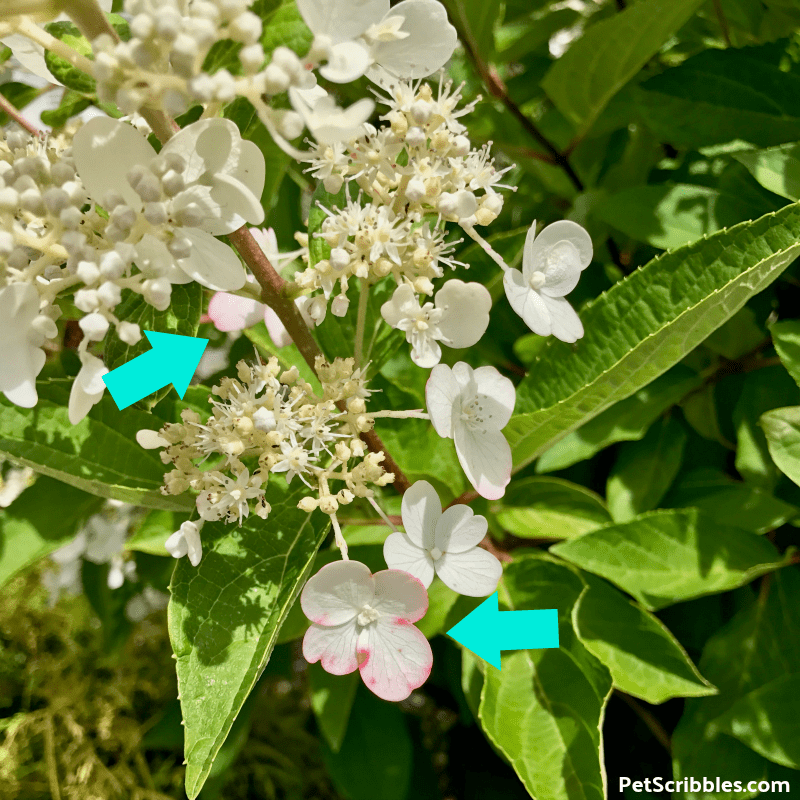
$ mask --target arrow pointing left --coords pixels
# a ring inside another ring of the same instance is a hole
[[[498,596],[497,591],[447,632],[449,636],[498,669],[501,668],[501,650],[559,648],[558,613],[556,609],[519,610],[515,611],[499,611]]]
[[[207,339],[149,331],[143,331],[153,348],[105,375],[102,379],[120,410],[125,408],[172,383],[181,399],[185,393],[208,343]]]

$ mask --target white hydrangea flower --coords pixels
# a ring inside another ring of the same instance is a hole
[[[460,464],[468,478],[479,494],[488,499],[497,499],[503,496],[511,477],[512,459],[510,447],[502,432],[513,412],[516,397],[513,383],[492,366],[484,366],[474,370],[464,362],[459,362],[452,368],[441,364],[434,367],[426,385],[426,401],[432,424],[440,436],[453,439]]]
[[[81,355],[82,366],[72,385],[68,407],[69,420],[73,425],[78,423],[87,416],[92,407],[100,401],[106,388],[102,376],[108,373],[108,370],[100,359],[84,351]]]
[[[415,79],[430,76],[449,60],[457,44],[457,32],[449,22],[443,5],[437,0],[403,0],[390,9],[390,0],[298,0],[298,8],[306,23],[316,36],[315,45],[327,51],[328,63],[320,69],[320,75],[334,83],[347,83],[365,74],[374,81],[381,82],[388,77]]]
[[[45,340],[56,335],[58,329],[52,319],[39,314],[40,304],[39,294],[31,284],[12,283],[0,289],[0,340],[3,344],[0,350],[0,390],[12,403],[25,408],[33,408],[38,400],[35,384],[36,378],[47,360],[42,346]]]
[[[381,314],[389,325],[405,332],[407,341],[412,345],[411,357],[415,364],[424,368],[434,367],[442,359],[439,341],[452,348],[470,347],[478,342],[488,328],[491,296],[486,288],[478,283],[466,283],[456,278],[447,282],[436,294],[434,302],[420,306],[412,286],[404,284],[396,288],[391,300],[382,305]]]
[[[426,588],[430,586],[435,574],[449,587],[460,594],[477,597],[488,596],[495,591],[502,572],[502,565],[496,557],[477,545],[487,533],[488,523],[484,517],[477,515],[466,505],[454,505],[443,512],[439,497],[432,485],[426,481],[417,481],[404,493],[401,512],[405,532],[394,532],[388,536],[384,544],[384,557],[389,568],[405,571],[417,578]]]
[[[188,555],[189,560],[192,566],[198,566],[202,557],[202,545],[199,533],[199,528],[196,522],[186,521],[166,540],[165,546],[168,551],[174,558],[178,559]]]
[[[536,222],[530,226],[524,247],[522,271],[509,268],[504,275],[504,288],[510,304],[534,333],[544,336],[553,335],[565,342],[574,342],[583,336],[584,330],[579,317],[564,296],[575,288],[582,272],[591,262],[593,253],[592,241],[586,230],[573,221],[564,220],[551,223],[536,236]]]
[[[412,624],[423,617],[428,607],[427,592],[418,579],[405,572],[391,569],[371,574],[369,568],[360,562],[341,561],[326,565],[306,583],[301,596],[301,609],[312,622],[303,639],[303,654],[310,663],[320,661],[323,668],[331,674],[344,675],[359,669],[366,686],[383,700],[397,701],[405,699],[429,677],[433,659],[430,645],[424,635]]]
[[[180,130],[157,154],[145,137],[132,126],[107,117],[97,117],[85,124],[73,138],[73,153],[77,170],[92,199],[105,208],[115,198],[114,207],[107,207],[115,234],[133,230],[137,220],[150,223],[147,227],[164,233],[164,240],[148,232],[141,237],[136,247],[137,264],[174,283],[184,283],[194,280],[209,288],[222,291],[239,289],[245,282],[245,272],[232,249],[213,237],[241,228],[245,223],[260,224],[265,216],[260,200],[265,178],[265,158],[256,145],[241,138],[238,128],[229,120],[218,118],[200,121]]]
[[[370,117],[375,105],[372,100],[365,98],[360,99],[345,109],[338,106],[334,98],[321,87],[311,89],[289,88],[289,97],[293,107],[313,136],[320,145],[332,145],[349,141],[361,133],[364,124]]]

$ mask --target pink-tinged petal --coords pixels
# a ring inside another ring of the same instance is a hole
[[[488,426],[499,429],[503,429],[510,419],[514,409],[516,400],[516,392],[512,381],[501,375],[496,368],[488,366],[478,368],[474,372],[474,378],[476,386],[476,394],[481,410],[481,415]]]
[[[542,297],[530,287],[520,271],[515,269],[510,269],[505,272],[503,280],[505,292],[509,302],[512,307],[534,333],[543,336],[548,336],[552,331],[549,314]]]
[[[441,502],[436,491],[429,482],[422,480],[416,482],[404,493],[402,501],[401,512],[404,528],[411,542],[421,548],[430,549],[433,545],[436,523],[442,513]]]
[[[476,516],[468,506],[459,504],[447,509],[438,521],[436,528],[435,546],[444,553],[461,553],[476,547],[485,536],[488,529],[488,521],[481,515]]]
[[[138,164],[147,165],[157,154],[144,136],[132,126],[112,118],[103,116],[93,118],[80,128],[74,137],[72,151],[77,171],[92,200],[102,205],[107,194],[112,191],[121,194],[127,205],[135,209],[142,209],[142,200],[134,191],[128,182],[127,175],[131,168]]]
[[[536,237],[530,249],[526,240],[523,262],[531,271],[540,271],[545,272],[543,256],[547,250],[562,241],[566,241],[572,244],[578,254],[580,269],[585,269],[591,262],[593,254],[593,247],[591,238],[586,230],[578,224],[569,220],[559,220],[545,227]],[[535,222],[531,229],[535,230]]]
[[[374,61],[390,73],[402,78],[420,78],[429,76],[445,65],[452,55],[458,42],[456,29],[449,23],[444,6],[436,0],[402,0],[386,14],[391,17],[400,16],[404,18],[401,31],[410,35],[404,38],[388,41],[379,41],[373,45],[372,54]]]
[[[321,666],[328,672],[335,675],[344,675],[354,672],[358,667],[358,660],[356,650],[356,645],[358,637],[357,626],[355,620],[333,627],[326,627],[315,624],[310,625],[303,638],[303,655],[309,663],[321,662]]]
[[[443,314],[439,327],[443,343],[451,348],[463,348],[472,346],[480,340],[489,325],[489,312],[491,308],[491,296],[485,287],[478,283],[466,283],[456,279],[448,281],[436,295],[435,306],[443,310]]]
[[[487,596],[496,591],[498,582],[502,574],[502,565],[496,557],[482,548],[475,547],[464,553],[446,553],[436,563],[436,572],[439,577],[447,586],[460,594],[475,597]]]
[[[211,298],[208,308],[208,314],[215,327],[221,332],[239,331],[250,327],[260,322],[263,317],[266,306],[262,303],[250,298],[245,298],[223,292],[218,292]]]
[[[486,499],[498,499],[503,496],[511,477],[512,460],[511,449],[501,431],[491,430],[483,432],[472,431],[460,424],[455,431],[455,447],[462,468],[477,492]]]
[[[285,347],[292,343],[292,339],[287,330],[275,312],[268,306],[264,306],[264,321],[268,332],[274,344],[278,347]]]
[[[460,399],[461,388],[452,370],[448,366],[440,364],[433,368],[426,385],[426,404],[434,428],[439,435],[444,438],[452,438],[453,434],[452,422],[453,406]]]
[[[355,619],[365,604],[372,604],[375,594],[375,584],[368,567],[357,561],[339,561],[324,566],[307,582],[301,594],[300,602],[303,612],[312,622],[325,626],[338,626]]]
[[[546,304],[552,323],[552,334],[563,342],[572,343],[583,337],[584,333],[584,328],[578,315],[566,299],[558,297],[544,297],[543,299]]]
[[[425,588],[430,586],[434,576],[434,568],[433,561],[428,552],[417,546],[404,534],[400,532],[392,532],[385,541],[383,550],[385,560],[389,569],[405,571],[421,582]]]
[[[204,231],[196,228],[181,228],[181,232],[192,242],[191,256],[177,262],[179,267],[194,280],[211,289],[219,291],[231,291],[242,288],[246,281],[246,273],[234,251],[228,246]]]
[[[418,579],[407,573],[399,570],[389,569],[374,573],[375,596],[371,606],[382,615],[400,619],[412,623],[422,618],[428,609],[428,597],[426,589]]]
[[[413,690],[421,686],[427,679],[432,668],[433,656],[429,642],[417,628],[410,624],[383,618],[364,630],[358,644],[358,654],[359,668],[365,684],[375,694],[385,700],[399,701],[407,698]]]

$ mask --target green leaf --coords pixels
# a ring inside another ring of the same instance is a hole
[[[19,571],[53,552],[74,538],[82,522],[100,506],[102,501],[97,497],[86,493],[66,484],[48,477],[40,477],[0,514],[0,587]]]
[[[591,26],[552,66],[542,82],[542,86],[561,112],[582,130],[588,129],[613,96],[656,54],[664,43],[677,32],[702,4],[702,0],[642,0]]]
[[[179,528],[184,519],[188,519],[188,515],[181,515],[180,520],[174,512],[165,510],[154,510],[149,512],[125,542],[126,549],[155,555],[168,556],[165,544],[168,537]]]
[[[591,457],[612,444],[622,441],[637,441],[644,437],[652,424],[663,414],[690,392],[702,383],[702,377],[684,365],[678,364],[631,396],[617,403],[589,421],[577,430],[568,434],[543,453],[536,465],[536,471],[540,473],[563,469]]]
[[[331,777],[338,791],[350,800],[406,800],[412,777],[412,743],[403,714],[398,705],[382,701],[362,685],[358,685],[346,736],[338,753],[322,748],[323,757]]]
[[[773,339],[773,344],[783,365],[798,385],[800,387],[800,320],[789,320],[775,323],[769,328]]]
[[[480,699],[479,720],[489,740],[508,760],[532,797],[541,800],[603,800],[606,796],[606,782],[602,759],[601,729],[605,705],[613,687],[608,671],[584,646],[575,635],[571,622],[572,608],[583,590],[582,580],[568,568],[544,557],[526,556],[509,565],[503,577],[511,609],[558,608],[560,648],[514,652],[502,655],[502,671],[487,666]]]
[[[798,515],[798,508],[775,497],[761,488],[734,480],[722,472],[712,468],[697,468],[682,475],[663,502],[664,506],[675,508],[691,506],[721,525],[735,527],[758,534],[766,533],[777,528]]]
[[[358,686],[361,682],[360,673],[356,671],[346,675],[332,675],[325,671],[318,662],[308,666],[308,677],[311,693],[311,704],[318,726],[332,752],[337,753],[341,750]]]
[[[800,576],[797,571],[787,569],[772,575],[758,597],[751,596],[746,606],[707,642],[698,667],[703,675],[718,687],[719,693],[712,697],[686,700],[685,712],[673,736],[673,754],[676,777],[712,775],[728,776],[731,764],[736,764],[735,778],[744,782],[765,779],[772,770],[770,762],[725,732],[734,724],[733,715],[726,714],[739,699],[783,676],[800,672],[800,624],[797,613],[800,602]],[[730,793],[713,797],[742,798],[742,793]],[[699,799],[703,795],[690,795]]]
[[[761,415],[760,423],[766,435],[769,451],[775,463],[781,471],[800,486],[800,407],[796,406],[773,410]]]
[[[93,95],[96,90],[96,83],[93,77],[76,68],[63,58],[50,51],[45,51],[45,63],[48,69],[57,80],[69,89],[84,95]],[[93,59],[93,53],[91,45],[72,22],[66,21],[49,23],[45,28],[53,37],[61,41],[86,58]]]
[[[310,572],[316,552],[327,531],[327,518],[320,514],[308,515],[295,507],[306,492],[305,487],[286,487],[277,480],[271,482],[267,496],[273,507],[267,522],[252,516],[239,528],[207,522],[202,531],[204,549],[202,561],[196,569],[184,558],[176,566],[171,585],[171,598],[168,613],[170,636],[177,661],[177,676],[185,725],[186,791],[191,799],[196,797],[207,777],[214,760],[244,702],[269,659],[280,628]]]
[[[776,365],[751,372],[746,375],[741,393],[734,409],[733,420],[736,427],[736,470],[747,482],[769,491],[773,491],[781,474],[770,457],[765,434],[758,422],[762,414],[773,409],[800,403],[800,392],[797,385],[781,366]]]
[[[513,482],[508,488],[496,515],[501,526],[518,537],[525,538],[563,539],[575,537],[598,528],[612,520],[602,499],[595,493],[584,487],[559,478],[537,477]]]
[[[285,46],[302,56],[307,52],[313,39],[313,35],[299,13],[295,0],[284,0],[277,5],[273,0],[266,2],[258,2],[254,5],[261,7],[261,13],[257,12],[264,22],[262,35],[260,40],[268,60],[275,48],[279,46]]]
[[[122,301],[115,310],[115,314],[122,320],[138,324],[142,332],[142,337],[136,345],[129,345],[120,340],[115,329],[109,338],[104,350],[104,363],[110,371],[152,349],[149,341],[144,334],[145,330],[193,337],[197,335],[203,304],[203,286],[193,281],[186,284],[176,284],[172,286],[172,293],[169,307],[163,311],[159,311],[145,301],[141,295],[128,291]],[[136,405],[149,410],[174,389],[171,384],[140,401]]]
[[[91,100],[80,93],[68,89],[64,93],[58,108],[41,112],[42,121],[53,128],[58,128],[62,127],[73,117],[79,114],[92,104]]]
[[[459,35],[468,43],[473,52],[480,54],[483,61],[488,62],[493,60],[495,51],[493,31],[495,24],[500,16],[500,0],[486,0],[478,3],[467,0],[442,0],[448,11],[450,19],[459,31]]]
[[[781,196],[795,201],[800,199],[800,144],[792,143],[767,149],[734,153],[734,157],[747,168],[759,184],[770,191]]]
[[[740,586],[787,563],[768,540],[736,528],[720,526],[694,509],[653,511],[628,523],[613,525],[552,546],[549,551],[588,571],[606,578],[633,596],[651,611],[683,600],[724,591]]]
[[[22,408],[0,398],[0,453],[14,461],[90,494],[146,507],[181,511],[193,507],[193,500],[187,495],[177,497],[161,495],[160,488],[163,482],[164,466],[156,452],[142,449],[134,438],[140,429],[159,429],[163,423],[152,415],[133,408],[120,412],[113,400],[107,396],[78,425],[72,425],[68,418],[67,406],[69,390],[65,381],[38,381],[39,401],[36,407],[31,409]]]
[[[625,189],[603,200],[593,208],[593,213],[618,230],[634,238],[660,248],[669,249],[682,246],[715,232],[726,226],[757,217],[778,207],[764,202],[762,198],[754,198],[725,192],[717,188],[686,183],[636,186]]]
[[[772,761],[793,769],[800,769],[800,740],[797,736],[797,721],[800,716],[800,671],[782,676],[745,695],[716,720],[715,726],[722,732],[733,736],[758,753]]]
[[[428,589],[429,606],[425,615],[420,621],[416,623],[416,627],[429,639],[442,632],[448,627],[447,622],[448,616],[459,598],[458,594],[442,582],[439,578],[435,577],[433,582]]]
[[[785,70],[782,61],[786,47],[784,42],[755,47],[705,50],[674,67],[644,82],[635,93],[641,119],[658,135],[675,146],[695,148],[731,142],[741,142],[764,147],[800,140],[800,76],[796,67]]]
[[[609,289],[581,313],[586,334],[576,347],[551,339],[517,390],[517,412],[505,430],[518,468],[530,462],[554,442],[620,400],[625,399],[669,369],[776,278],[800,252],[800,208],[792,205],[752,222],[747,222],[658,257]]]
[[[657,420],[640,441],[625,444],[620,448],[618,457],[607,481],[607,494],[609,509],[616,523],[628,521],[643,512],[652,510],[658,505],[677,475],[681,465],[686,441],[686,431],[676,417],[670,416]]]
[[[659,704],[674,697],[706,696],[716,693],[716,689],[701,676],[681,645],[658,618],[627,598],[607,583],[590,575],[585,575],[586,588],[573,609],[573,622],[578,639],[609,669],[616,688],[652,704]]]

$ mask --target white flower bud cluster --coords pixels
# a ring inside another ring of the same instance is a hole
[[[98,360],[88,352],[91,345],[104,339],[113,324],[122,340],[132,345],[142,337],[137,324],[118,320],[113,311],[120,302],[123,287],[140,291],[141,278],[130,275],[136,250],[113,232],[126,226],[130,220],[113,208],[107,220],[94,209],[84,210],[90,198],[76,170],[72,152],[70,131],[54,137],[40,139],[9,127],[0,140],[0,305],[19,308],[0,323],[21,347],[34,348],[24,363],[37,366],[32,374],[3,376],[5,386],[22,379],[30,385],[24,397],[9,395],[12,400],[21,404],[37,401],[33,383],[45,360],[34,352],[59,333],[55,321],[62,315],[58,300],[66,294],[73,294],[72,305],[84,314],[78,323],[84,335],[78,350],[82,362],[96,372]],[[8,353],[8,363],[0,363],[0,372],[14,371],[14,353]],[[99,401],[103,386],[93,387],[92,395]],[[18,327],[28,328],[27,337],[19,337]]]
[[[364,280],[369,285],[391,275],[398,285],[409,284],[417,295],[432,295],[434,280],[443,276],[445,267],[465,266],[451,256],[457,242],[447,242],[446,222],[455,222],[472,234],[475,227],[492,224],[503,208],[503,199],[497,190],[508,187],[499,182],[509,168],[496,170],[487,145],[474,150],[459,118],[474,109],[474,102],[458,109],[462,87],[454,88],[451,82],[440,83],[437,93],[427,84],[400,81],[382,101],[390,110],[381,118],[389,124],[379,129],[365,123],[362,135],[345,145],[318,145],[310,158],[310,172],[323,183],[328,192],[337,193],[345,183],[355,182],[361,191],[356,199],[349,199],[342,208],[324,209],[327,216],[316,236],[332,247],[330,257],[311,265],[295,279],[306,294],[322,290],[325,302],[339,286],[341,293],[335,299],[332,311],[336,314],[352,277]],[[431,224],[431,215],[439,217]]]
[[[286,47],[277,47],[268,64],[260,40],[262,33],[262,20],[249,9],[252,0],[125,0],[124,9],[131,16],[129,42],[115,42],[109,35],[102,35],[92,42],[95,53],[95,74],[100,100],[116,103],[123,112],[131,114],[145,107],[162,109],[172,116],[182,113],[193,103],[228,103],[238,96],[259,98],[283,93],[291,86],[308,87],[310,77],[296,55]],[[235,75],[223,68],[211,74],[203,71],[203,65],[213,45],[221,41],[230,41],[240,44],[239,59],[242,73]]]
[[[271,510],[265,494],[270,473],[285,473],[288,483],[296,476],[317,495],[304,497],[297,506],[308,513],[317,508],[330,515],[357,497],[373,497],[371,485],[384,486],[395,478],[380,465],[384,454],[368,453],[360,435],[375,425],[365,406],[370,393],[361,371],[354,368],[354,359],[336,359],[331,365],[320,358],[315,366],[323,388],[321,397],[300,376],[296,367],[283,371],[276,358],[253,365],[239,361],[237,379],[226,378],[213,389],[212,415],[204,422],[196,411],[184,410],[181,423],[167,423],[159,432],[141,431],[137,439],[145,448],[163,447],[161,461],[174,467],[165,477],[164,494],[179,494],[190,489],[198,492],[196,504],[202,520],[240,522],[252,511],[265,519]],[[201,471],[199,465],[212,457],[216,462],[213,470]],[[336,480],[345,486],[334,492],[330,485]]]

